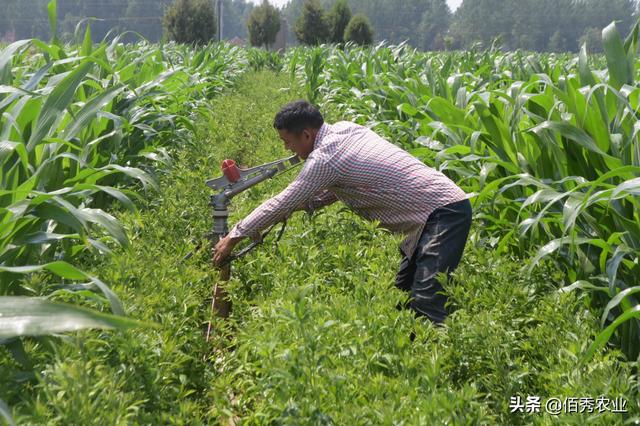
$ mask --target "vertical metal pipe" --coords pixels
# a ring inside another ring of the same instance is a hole
[[[210,319],[207,324],[206,341],[209,341],[211,334],[213,317],[226,318],[229,316],[231,309],[231,302],[228,300],[226,291],[224,289],[224,284],[230,280],[230,264],[227,264],[219,269],[218,279],[215,283],[213,287],[211,299]],[[213,247],[219,238],[213,238]]]
[[[227,318],[231,310],[231,302],[228,300],[226,291],[224,289],[224,283],[228,282],[230,278],[230,263],[219,268],[218,278],[213,287],[212,293],[210,317],[207,327],[206,340],[209,341],[211,333],[212,321],[214,316],[223,318]],[[212,256],[216,245],[228,232],[228,211],[227,206],[230,200],[223,194],[219,194],[215,196],[212,196],[210,204],[213,208],[213,229],[211,241],[211,252]],[[213,268],[217,268],[215,264]]]

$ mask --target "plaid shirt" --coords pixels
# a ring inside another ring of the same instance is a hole
[[[429,215],[437,208],[467,198],[464,192],[442,173],[429,167],[402,149],[385,140],[367,128],[350,122],[339,122],[332,125],[323,124],[316,137],[313,150],[305,162],[300,173],[292,183],[280,193],[262,204],[233,228],[229,234],[233,237],[244,237],[259,238],[259,231],[286,218],[297,208],[304,205],[309,212],[339,200],[366,219],[379,221],[381,226],[393,232],[407,235],[400,248],[407,257],[412,256]]]

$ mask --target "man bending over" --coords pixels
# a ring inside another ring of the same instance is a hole
[[[237,224],[215,247],[213,262],[219,264],[231,253],[235,245],[244,237],[258,238],[261,230],[286,218],[296,210],[313,211],[339,200],[366,219],[379,221],[381,227],[407,236],[400,248],[403,255],[395,285],[410,294],[409,306],[419,315],[427,317],[436,324],[442,323],[447,315],[445,304],[447,299],[436,276],[440,272],[450,273],[457,267],[462,255],[471,224],[471,205],[464,191],[442,173],[429,167],[405,151],[389,142],[367,128],[350,122],[325,123],[321,113],[305,100],[286,104],[276,115],[274,125],[287,148],[306,161],[300,173],[290,185],[279,194],[265,202]]]

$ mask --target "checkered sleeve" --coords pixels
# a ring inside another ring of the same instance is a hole
[[[314,211],[331,204],[337,201],[338,199],[334,193],[326,189],[315,195],[309,199],[305,206],[305,211],[310,214],[314,212]]]
[[[314,194],[321,194],[337,180],[337,172],[321,158],[309,158],[300,173],[292,183],[279,194],[263,203],[234,227],[229,234],[232,237],[249,237],[255,240],[259,239],[259,232],[264,229],[287,218],[298,206],[307,204]]]

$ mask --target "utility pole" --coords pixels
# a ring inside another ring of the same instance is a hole
[[[219,27],[220,41],[222,41],[223,37],[224,22],[223,18],[224,10],[224,4],[223,0],[220,0],[220,6],[219,23]]]
[[[221,42],[223,38],[223,0],[214,0],[215,4],[214,3],[217,18],[218,22],[217,28],[218,38],[217,36],[218,42]]]

